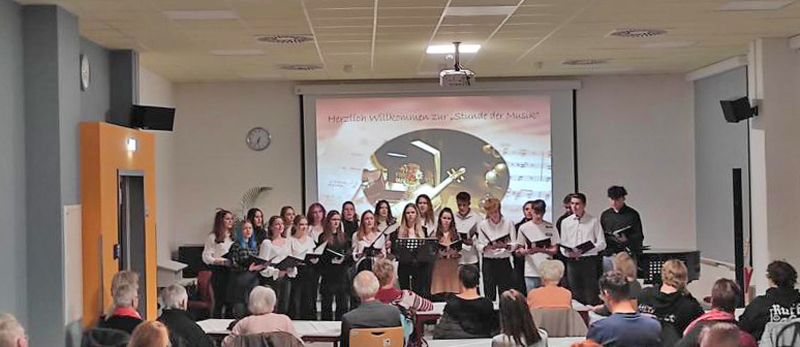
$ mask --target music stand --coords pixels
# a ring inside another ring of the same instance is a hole
[[[438,240],[434,238],[399,238],[396,240],[398,253],[398,261],[405,263],[424,263],[436,261],[436,251],[438,247]]]

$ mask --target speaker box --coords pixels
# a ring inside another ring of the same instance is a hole
[[[754,115],[754,109],[750,105],[748,97],[742,97],[737,99],[725,100],[721,100],[720,102],[724,116],[727,122],[734,123],[750,118]]]
[[[176,109],[172,108],[140,105],[134,105],[131,112],[132,124],[133,128],[139,128],[145,130],[156,130],[173,131],[174,119]]]

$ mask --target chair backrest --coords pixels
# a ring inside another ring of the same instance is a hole
[[[570,308],[562,308],[558,309],[532,309],[531,313],[537,327],[548,331],[548,337],[567,337],[586,336],[587,330],[586,324],[578,312]]]
[[[228,346],[233,347],[303,347],[304,345],[302,341],[297,337],[287,332],[277,331],[279,332],[272,332],[234,336]]]
[[[359,328],[350,330],[350,345],[353,346],[378,347],[403,347],[404,343],[403,332],[403,327],[392,327],[388,328]]]
[[[758,346],[773,347],[796,347],[800,346],[800,319],[796,319],[785,322],[770,322],[766,324],[765,328]]]
[[[205,270],[198,273],[197,282],[198,289],[200,296],[203,301],[209,300],[213,301],[214,297],[213,288],[211,282],[212,272]]]

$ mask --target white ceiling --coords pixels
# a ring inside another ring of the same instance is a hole
[[[729,1],[719,0],[44,0],[17,0],[23,4],[48,3],[60,5],[79,17],[82,35],[106,47],[134,49],[140,52],[140,62],[144,67],[175,82],[198,81],[225,81],[254,79],[295,80],[422,78],[436,76],[439,69],[453,63],[442,56],[424,54],[428,45],[457,41],[484,45],[478,53],[462,56],[463,65],[478,73],[478,77],[577,75],[611,73],[683,73],[746,52],[750,41],[760,37],[788,37],[800,33],[800,1],[773,11],[718,11]],[[169,19],[164,12],[174,10],[231,10],[239,19],[193,21]],[[465,16],[442,16],[447,7],[515,5],[511,15]],[[305,44],[281,45],[258,43],[254,36],[272,34],[314,34],[315,40]],[[605,36],[613,30],[630,28],[665,29],[667,34],[649,38],[619,38]],[[608,59],[608,63],[597,66],[565,66],[561,62],[571,59]],[[284,71],[277,67],[291,64],[319,64],[325,68],[315,71]],[[262,50],[263,54],[243,56],[218,56],[210,53],[218,50]],[[677,40],[693,46],[659,49],[660,45],[674,45]],[[352,72],[345,72],[344,65],[352,65]]]

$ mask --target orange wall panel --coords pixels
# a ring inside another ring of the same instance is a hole
[[[113,246],[118,243],[117,178],[118,170],[136,170],[144,172],[145,195],[146,273],[140,275],[146,279],[146,288],[139,288],[147,293],[148,303],[145,319],[155,319],[157,295],[156,282],[157,275],[156,244],[155,143],[154,135],[136,130],[100,122],[81,123],[81,187],[83,211],[83,274],[84,315],[83,322],[86,326],[95,324],[105,308],[111,305],[110,285],[112,277],[118,270],[118,261],[113,258]],[[135,152],[127,151],[126,142],[129,138],[136,138],[139,146]]]

